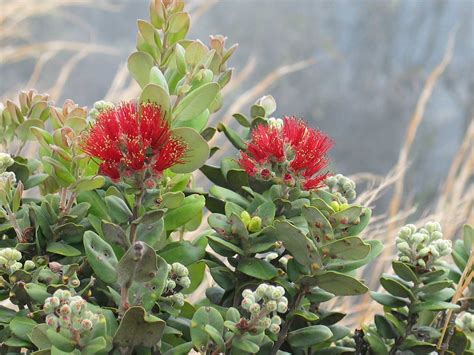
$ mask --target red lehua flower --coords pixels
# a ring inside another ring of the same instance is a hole
[[[278,176],[287,184],[293,184],[294,181],[299,182],[304,189],[308,190],[320,187],[328,174],[320,172],[329,165],[326,155],[333,144],[332,140],[321,131],[308,127],[305,122],[294,117],[285,117],[281,129],[273,125],[258,125],[252,132],[251,140],[247,145],[246,151],[241,153],[239,164],[250,176],[257,176],[267,180],[271,174]]]
[[[114,179],[118,179],[124,175],[129,176],[136,172],[140,172],[149,169],[152,174],[161,175],[164,170],[174,165],[182,162],[188,146],[181,140],[173,136],[168,122],[162,113],[160,107],[152,103],[144,103],[138,104],[130,102],[111,109],[101,112],[97,118],[97,122],[89,131],[82,143],[83,150],[91,156],[101,159],[100,173]]]

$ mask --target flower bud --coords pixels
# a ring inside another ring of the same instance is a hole
[[[275,315],[271,318],[271,323],[274,324],[280,325],[282,321],[280,317],[281,316]]]
[[[246,228],[247,228],[251,220],[251,216],[250,215],[247,211],[243,211],[240,216],[241,219]]]
[[[57,317],[53,314],[48,314],[46,317],[46,324],[52,328],[55,329],[58,327],[59,323],[58,317]]]
[[[60,310],[60,314],[63,316],[67,316],[71,313],[71,309],[69,305],[67,304],[65,304],[61,306]]]
[[[249,308],[250,313],[255,314],[261,311],[259,310],[261,309],[259,304],[257,303],[253,303]]]
[[[286,312],[288,308],[287,303],[281,302],[279,302],[277,306],[277,312],[280,313],[284,313]]]
[[[269,328],[271,324],[271,319],[268,317],[263,317],[260,321],[260,325],[265,328]]]
[[[258,216],[253,216],[248,226],[248,230],[253,233],[257,232],[261,230],[262,223],[262,219]]]
[[[333,201],[330,203],[331,209],[332,207],[335,212],[339,211],[340,207],[339,203],[337,201]]]
[[[273,301],[269,301],[265,304],[265,308],[269,311],[267,312],[272,312],[277,310],[277,305],[276,301],[271,300]]]
[[[24,264],[24,269],[27,271],[34,269],[36,267],[35,263],[31,260],[26,260]]]
[[[280,326],[277,324],[271,324],[269,328],[270,332],[275,333],[273,334],[278,334],[280,331]]]
[[[92,329],[93,325],[92,321],[88,319],[83,319],[81,323],[82,329],[86,331]]]
[[[0,266],[3,266],[7,264],[8,262],[8,261],[4,256],[0,256]]]
[[[248,297],[244,297],[241,303],[242,308],[246,310],[250,310],[250,307],[254,304],[254,300]]]
[[[261,284],[257,287],[256,292],[256,296],[260,297],[258,298],[263,298],[266,292],[269,287],[269,285],[265,284]]]
[[[270,253],[265,256],[265,260],[269,262],[277,258],[278,258],[278,254],[274,252],[272,252]]]
[[[176,282],[173,280],[168,280],[167,283],[167,289],[169,290],[173,290],[176,286]]]
[[[242,297],[246,298],[247,297],[253,297],[253,292],[249,289],[245,289],[242,293]]]
[[[14,262],[16,263],[12,263],[14,264],[10,266],[10,272],[12,272],[12,273],[22,268],[23,265],[19,262]]]
[[[185,276],[186,277],[182,277],[179,282],[179,285],[185,289],[187,288],[191,285],[191,281],[189,277]]]

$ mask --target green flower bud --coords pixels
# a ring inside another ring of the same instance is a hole
[[[24,264],[24,269],[27,271],[32,270],[36,267],[35,263],[31,260],[26,260]]]
[[[173,280],[168,280],[167,283],[167,289],[169,290],[173,290],[176,286],[176,282]]]
[[[266,292],[269,287],[269,285],[265,284],[260,284],[257,288],[255,294],[256,292],[256,301],[258,296],[259,299],[263,298]]]
[[[422,259],[418,259],[417,262],[417,264],[421,267],[425,268],[426,266],[426,264],[424,260]]]
[[[21,269],[23,266],[20,262],[17,262],[13,263],[10,267],[10,272],[12,273],[16,271]]]
[[[280,331],[280,326],[277,324],[271,324],[269,328],[269,331],[275,334],[278,334]]]
[[[272,293],[272,298],[276,300],[278,300],[284,296],[285,292],[284,288],[281,286],[277,286]]]
[[[8,261],[4,256],[0,256],[0,266],[2,266],[2,267],[8,263]]]
[[[251,220],[251,216],[250,215],[247,211],[243,211],[240,216],[241,220],[247,228]]]
[[[335,212],[339,211],[340,207],[339,203],[336,201],[332,201],[330,204],[330,205],[333,209]]]
[[[17,261],[21,260],[22,256],[21,252],[15,249],[13,249],[12,252],[12,259],[16,261]]]

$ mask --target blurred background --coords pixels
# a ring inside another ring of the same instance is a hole
[[[209,34],[226,34],[228,45],[239,42],[239,48],[229,64],[235,68],[233,80],[225,90],[225,107],[211,120],[214,124],[220,120],[230,121],[233,112],[247,113],[251,104],[265,94],[273,94],[278,104],[276,115],[296,115],[327,132],[337,142],[331,153],[332,170],[351,176],[359,183],[359,202],[370,205],[376,212],[367,234],[371,238],[385,239],[389,247],[365,276],[372,289],[377,288],[377,280],[393,253],[392,242],[400,226],[407,222],[422,224],[429,219],[437,219],[443,224],[446,238],[456,238],[463,223],[474,221],[474,122],[474,0],[437,1],[391,0],[334,1],[320,0],[188,0],[187,5],[192,21],[189,36],[207,43]],[[82,106],[89,106],[103,98],[117,102],[138,96],[138,87],[127,74],[126,59],[134,49],[136,34],[136,18],[148,19],[148,0],[0,0],[0,101],[15,98],[18,91],[30,88],[49,93],[59,107],[67,97]],[[338,307],[366,307],[364,299],[350,299]],[[233,154],[221,136],[212,142],[221,146],[220,155]],[[348,316],[348,322],[361,322]]]

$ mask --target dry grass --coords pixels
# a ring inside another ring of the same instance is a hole
[[[364,186],[357,199],[358,203],[374,207],[383,195],[393,192],[390,208],[375,215],[365,233],[366,238],[382,240],[386,247],[384,253],[367,269],[359,274],[365,277],[371,289],[375,290],[379,287],[378,280],[382,272],[390,272],[389,262],[394,254],[393,241],[398,227],[417,212],[418,219],[412,223],[419,225],[430,219],[439,220],[443,225],[445,237],[451,239],[458,236],[462,224],[467,222],[474,223],[474,188],[472,181],[474,174],[474,118],[472,119],[457,153],[454,158],[446,178],[434,203],[417,211],[413,204],[401,204],[402,196],[411,196],[412,190],[404,184],[404,178],[408,171],[410,151],[421,122],[424,118],[425,110],[437,81],[451,60],[454,36],[450,37],[442,62],[429,74],[406,132],[406,136],[400,151],[399,158],[393,169],[384,176],[379,176],[368,173],[360,173],[352,176],[360,186]],[[113,48],[92,43],[53,41],[33,44],[7,45],[17,39],[26,40],[29,35],[27,30],[17,31],[18,28],[27,29],[28,21],[38,16],[44,16],[54,11],[68,11],[68,7],[74,5],[100,7],[108,11],[114,11],[118,7],[111,2],[91,0],[45,0],[36,2],[27,0],[6,1],[0,0],[0,63],[13,65],[27,58],[36,58],[36,64],[28,81],[26,87],[33,86],[40,80],[45,66],[60,53],[66,52],[70,53],[69,61],[61,69],[50,91],[54,98],[60,97],[68,78],[78,63],[89,54],[94,53],[116,54]],[[305,60],[300,62],[284,65],[271,72],[255,86],[246,89],[223,114],[215,117],[227,123],[230,119],[232,114],[249,105],[286,75],[306,69],[313,64],[313,60]],[[352,327],[370,319],[379,308],[365,296],[356,298],[345,298],[332,303],[332,309],[350,313],[344,322]],[[130,79],[125,63],[117,72],[105,97],[107,100],[118,101],[137,97],[140,88]],[[250,58],[248,62],[224,91],[225,96],[241,87],[254,72],[257,60]],[[206,11],[218,2],[214,0],[209,2],[193,2],[193,23],[201,16],[205,16]],[[216,137],[213,142],[221,146],[221,154],[228,152],[229,145],[223,145],[224,139]],[[0,93],[4,97],[15,97],[13,92]],[[76,20],[75,25],[84,26]]]

